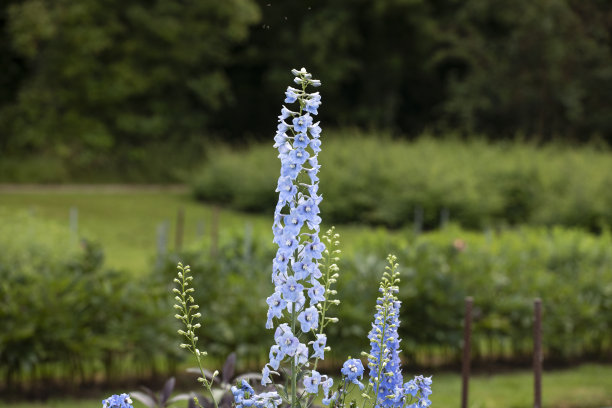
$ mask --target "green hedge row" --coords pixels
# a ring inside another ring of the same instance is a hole
[[[104,373],[106,381],[122,374],[146,373],[174,362],[176,355],[175,323],[170,314],[171,305],[165,281],[150,279],[136,280],[128,274],[103,267],[103,255],[99,247],[86,241],[80,241],[65,227],[42,221],[28,214],[9,214],[0,211],[0,331],[0,374],[9,390],[12,383],[48,381],[58,377],[72,381],[92,381]]]
[[[481,141],[436,140],[422,138],[412,143],[379,137],[332,133],[323,139],[323,150],[320,154],[321,174],[320,190],[324,198],[321,207],[324,219],[331,223],[363,223],[396,227],[413,223],[417,212],[422,211],[422,224],[426,229],[438,227],[442,213],[449,213],[450,220],[468,228],[481,228],[492,225],[519,224],[578,226],[598,231],[605,225],[612,225],[612,162],[608,153],[589,147],[575,149],[556,146],[537,147],[519,142],[492,144]],[[277,200],[275,189],[280,169],[275,150],[269,145],[258,145],[242,151],[214,148],[192,183],[195,197],[201,200],[220,203],[241,210],[271,213]]]
[[[342,304],[331,313],[340,317],[340,324],[330,326],[330,343],[338,360],[349,355],[356,355],[368,345],[366,336],[371,324],[379,279],[386,264],[386,253],[396,253],[401,269],[400,299],[402,303],[400,332],[405,357],[426,364],[455,361],[460,355],[464,301],[465,296],[474,296],[474,358],[511,360],[529,359],[532,345],[532,310],[534,297],[542,297],[544,314],[544,344],[548,359],[560,361],[593,357],[612,357],[612,254],[612,238],[608,232],[598,237],[576,230],[560,228],[525,228],[492,232],[488,234],[469,232],[456,227],[450,228],[414,237],[393,237],[383,232],[370,234],[343,251],[338,291]],[[222,354],[235,350],[254,356],[266,355],[273,334],[264,328],[267,308],[265,298],[274,291],[270,278],[274,248],[266,237],[246,240],[239,234],[221,242],[217,257],[210,257],[208,248],[171,256],[165,268],[168,279],[174,275],[177,258],[192,265],[197,299],[205,319],[200,337],[208,350]]]

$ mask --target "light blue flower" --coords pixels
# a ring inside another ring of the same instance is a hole
[[[297,350],[300,343],[298,338],[291,333],[285,333],[278,339],[277,343],[280,347],[280,351],[289,356],[294,356]]]
[[[330,404],[338,399],[338,392],[334,392],[332,396],[328,398],[328,397],[322,399],[322,404],[328,406],[326,405],[330,405]]]
[[[313,118],[307,112],[307,114],[292,119],[293,128],[295,132],[300,133],[305,132],[307,131],[309,126],[311,126],[313,122]]]
[[[270,376],[271,373],[268,364],[266,364],[263,369],[262,372],[262,377],[261,384],[262,386],[266,386],[268,384],[272,383],[272,379],[271,381]]]
[[[297,148],[289,152],[287,162],[290,163],[294,163],[300,166],[300,168],[301,168],[303,164],[307,161],[310,156],[310,154],[303,148]]]
[[[321,284],[317,282],[313,282],[313,286],[312,287],[308,289],[308,295],[310,299],[310,304],[313,305],[317,303],[321,302],[325,300],[324,294],[325,292],[325,288]]]
[[[133,408],[131,399],[129,394],[124,393],[119,395],[114,395],[102,401],[103,408]]]
[[[285,300],[293,302],[298,302],[300,297],[304,288],[300,283],[298,283],[294,277],[289,277],[287,281],[281,288],[281,292]]]
[[[294,103],[297,99],[299,95],[297,94],[295,89],[290,87],[288,87],[286,93],[285,91],[286,99],[283,101],[286,103]]]
[[[306,392],[312,394],[317,394],[318,392],[319,385],[320,385],[322,381],[320,373],[314,370],[313,369],[310,376],[305,376],[303,382]]]
[[[293,180],[295,180],[302,169],[302,168],[301,164],[295,162],[291,162],[287,160],[281,165],[281,176],[285,177],[286,176],[290,177]]]
[[[318,327],[318,311],[316,307],[312,306],[302,311],[298,316],[298,320],[301,325],[301,330],[305,333],[315,329]]]
[[[305,148],[309,146],[309,143],[312,147],[311,141],[308,136],[306,132],[303,132],[296,135],[293,143],[293,147],[296,148]]]
[[[298,280],[303,280],[307,278],[312,275],[315,269],[318,270],[317,264],[310,262],[305,261],[303,262],[297,262],[292,265],[292,268],[294,272],[294,277]]]
[[[283,309],[286,307],[287,303],[282,297],[280,292],[277,291],[267,298],[267,303],[269,306],[269,310],[273,315],[273,316],[277,318],[281,318]]]
[[[312,356],[312,357],[322,359],[324,359],[324,354],[326,343],[327,338],[325,334],[316,334],[316,340],[312,342],[312,344],[314,352]]]
[[[269,357],[270,361],[270,365],[274,370],[278,370],[279,368],[280,363],[284,357],[285,355],[278,345],[274,345],[270,348]]]
[[[295,362],[297,365],[304,364],[308,361],[308,349],[306,345],[302,343],[299,343],[295,352]]]
[[[346,380],[359,386],[360,389],[363,389],[364,385],[359,382],[357,378],[362,378],[363,376],[364,368],[362,362],[358,359],[348,359],[343,365],[343,369],[342,367],[341,372],[346,378]]]

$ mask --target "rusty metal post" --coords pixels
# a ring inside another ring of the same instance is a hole
[[[541,315],[541,299],[537,298],[534,301],[534,357],[533,361],[534,377],[534,408],[542,408],[542,382],[541,384],[542,376],[542,363],[543,359],[542,350],[542,338]]]
[[[461,408],[468,408],[468,398],[469,382],[470,370],[471,348],[471,331],[472,315],[473,297],[466,297],[465,302],[464,334],[463,347],[462,372],[462,385]]]

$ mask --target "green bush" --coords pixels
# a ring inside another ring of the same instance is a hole
[[[405,358],[425,364],[457,361],[460,357],[464,300],[466,296],[473,296],[475,313],[473,329],[475,359],[529,360],[533,342],[532,333],[533,299],[539,296],[543,300],[544,344],[549,360],[563,361],[587,357],[610,357],[612,353],[612,283],[612,237],[608,232],[597,237],[578,230],[562,228],[524,228],[475,233],[451,226],[445,229],[416,236],[410,234],[393,236],[383,231],[369,233],[354,241],[341,255],[338,295],[342,305],[332,308],[331,315],[339,317],[340,323],[329,327],[329,344],[332,348],[332,356],[358,355],[368,345],[366,336],[370,328],[377,294],[376,287],[386,264],[386,254],[397,254],[401,273],[399,297],[402,302],[400,334]],[[205,320],[199,336],[209,351],[223,355],[232,350],[255,357],[267,355],[271,333],[264,328],[267,309],[265,298],[272,293],[271,264],[275,249],[269,236],[247,237],[239,234],[223,238],[214,257],[210,255],[209,241],[204,247],[168,257],[163,273],[170,281],[175,274],[177,259],[192,265],[196,298]]]
[[[86,241],[79,241],[67,228],[39,220],[24,213],[16,215],[0,212],[0,306],[0,372],[7,383],[26,379],[43,381],[58,375],[64,379],[84,381],[99,377],[100,372],[104,372],[107,380],[121,373],[134,374],[138,369],[151,370],[156,368],[155,357],[164,360],[175,355],[176,343],[173,320],[170,314],[170,303],[165,286],[152,279],[137,281],[125,273],[102,267],[103,254],[100,248]]]
[[[395,227],[410,224],[415,220],[415,209],[422,209],[424,228],[429,229],[439,226],[442,211],[448,212],[452,221],[471,229],[504,224],[516,225],[520,224],[580,226],[598,232],[606,225],[612,225],[612,164],[607,153],[590,147],[574,149],[552,145],[541,147],[516,142],[492,144],[483,141],[435,140],[424,137],[412,143],[387,138],[333,133],[323,140],[325,146],[320,155],[323,202],[321,208],[324,219],[331,223],[362,223]],[[220,148],[211,151],[204,166],[192,180],[194,195],[201,200],[224,204],[236,209],[272,213],[276,199],[274,190],[280,169],[275,150],[268,144],[239,151]]]
[[[533,341],[532,332],[533,299],[539,296],[543,302],[544,345],[550,358],[563,361],[588,356],[611,356],[612,342],[609,336],[612,329],[612,238],[608,232],[598,238],[577,230],[559,228],[524,228],[487,233],[473,233],[454,227],[420,236],[415,239],[391,239],[383,235],[365,239],[353,249],[369,256],[345,257],[341,266],[344,271],[341,292],[345,306],[358,307],[359,311],[348,311],[352,326],[338,325],[342,339],[359,339],[366,332],[369,322],[367,310],[376,295],[364,292],[364,288],[371,287],[384,264],[385,254],[391,252],[397,255],[402,271],[402,281],[399,294],[402,304],[402,325],[400,329],[405,355],[415,357],[431,354],[431,350],[445,350],[458,360],[462,333],[463,304],[465,296],[474,296],[475,321],[473,328],[476,356],[482,358],[529,358]]]

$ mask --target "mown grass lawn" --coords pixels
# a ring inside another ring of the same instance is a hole
[[[612,367],[600,365],[584,365],[568,370],[545,372],[543,379],[543,405],[547,408],[591,408],[612,407]],[[474,376],[471,381],[469,407],[474,408],[527,408],[533,406],[533,381],[530,371],[521,371],[489,376]],[[456,374],[439,374],[434,376],[432,407],[451,408],[459,408],[460,402],[461,378]],[[100,402],[107,394],[96,399],[78,400],[70,399],[54,400],[43,403],[19,403],[9,404],[0,402],[0,408],[101,408]],[[135,402],[134,408],[143,408],[142,404]],[[185,404],[176,407],[184,408]]]
[[[29,211],[38,216],[69,225],[70,208],[78,208],[78,225],[79,235],[102,244],[105,251],[107,265],[127,270],[134,273],[142,273],[152,266],[157,252],[157,228],[165,221],[169,222],[170,229],[167,238],[168,250],[174,249],[176,220],[179,209],[184,210],[184,228],[183,241],[185,247],[195,243],[202,232],[208,236],[212,233],[214,214],[218,214],[219,235],[230,234],[249,228],[259,236],[268,236],[272,242],[272,208],[269,216],[248,214],[223,209],[215,210],[215,206],[202,204],[195,201],[188,192],[174,189],[155,189],[135,187],[131,191],[124,188],[84,187],[75,186],[60,188],[56,190],[46,188],[42,191],[15,189],[0,189],[0,207],[12,211]],[[373,228],[355,226],[347,226],[338,228],[343,246],[350,246],[351,242],[366,234],[372,234]]]
[[[168,249],[174,249],[177,212],[182,208],[185,214],[184,233],[184,244],[188,245],[196,240],[199,229],[210,235],[213,216],[213,207],[199,204],[193,200],[187,192],[138,190],[126,191],[80,189],[76,188],[55,191],[33,192],[0,192],[0,206],[12,211],[29,211],[39,216],[69,225],[69,216],[71,207],[78,208],[78,223],[79,235],[100,243],[104,247],[107,265],[142,274],[153,264],[157,249],[157,230],[159,225],[168,220],[170,228],[167,238]],[[271,222],[267,217],[244,215],[226,211],[219,211],[219,222],[220,234],[236,229],[244,229],[247,222],[254,228],[270,231]]]

